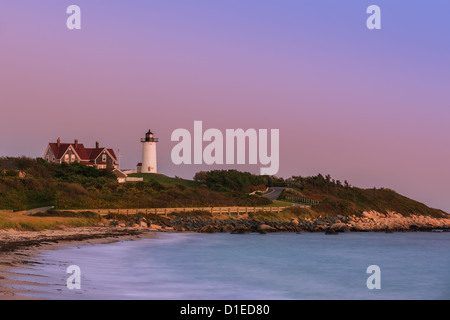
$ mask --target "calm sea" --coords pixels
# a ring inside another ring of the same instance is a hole
[[[326,235],[318,233],[290,233],[234,235],[230,234],[160,233],[153,239],[143,239],[105,244],[97,244],[65,247],[61,249],[42,252],[36,259],[37,263],[25,270],[15,279],[32,281],[47,285],[30,288],[37,291],[28,296],[50,299],[185,299],[191,300],[290,299],[450,299],[450,233],[348,233],[336,235]],[[68,290],[66,283],[68,277],[67,268],[70,264],[79,266],[81,273],[81,290]],[[367,268],[372,265],[379,265],[381,289],[369,290],[366,284],[368,277]]]

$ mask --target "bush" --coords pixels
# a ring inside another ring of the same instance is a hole
[[[208,187],[214,190],[223,191],[229,191],[252,192],[248,190],[250,190],[256,186],[263,189],[267,186],[269,181],[267,176],[261,176],[252,174],[248,172],[242,172],[235,170],[212,170],[214,171],[202,172],[198,172],[195,176],[196,181],[205,182]]]
[[[16,177],[20,174],[19,173],[17,170],[13,170],[9,169],[11,170],[6,170],[4,174],[4,176],[9,177]]]

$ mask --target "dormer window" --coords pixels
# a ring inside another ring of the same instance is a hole
[[[102,162],[106,162],[107,158],[106,153],[103,153],[102,156]]]

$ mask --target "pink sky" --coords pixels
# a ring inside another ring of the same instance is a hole
[[[431,206],[450,211],[448,192],[450,153],[448,146],[450,134],[450,75],[448,26],[444,24],[443,7],[414,4],[407,15],[399,4],[379,1],[384,13],[382,30],[372,32],[365,28],[365,6],[348,3],[339,6],[328,0],[323,6],[288,1],[280,6],[265,1],[240,3],[236,1],[210,3],[205,1],[197,7],[179,1],[134,3],[77,1],[83,12],[82,31],[70,31],[65,28],[66,5],[45,0],[36,4],[20,1],[0,4],[0,103],[2,123],[0,127],[0,156],[42,156],[48,143],[61,137],[62,141],[71,141],[76,138],[82,143],[93,146],[97,139],[104,146],[122,150],[122,168],[134,168],[141,155],[140,139],[149,128],[161,139],[158,148],[158,168],[161,173],[191,178],[196,171],[214,169],[207,166],[174,166],[169,154],[175,143],[170,141],[171,132],[178,128],[192,129],[194,120],[202,120],[205,128],[280,129],[280,176],[327,174],[360,187],[388,187]],[[234,167],[258,173],[261,165]],[[418,25],[408,24],[409,19],[421,21]]]

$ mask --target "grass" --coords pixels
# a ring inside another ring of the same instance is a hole
[[[53,206],[61,210],[80,209],[118,209],[184,207],[237,206],[257,206],[269,204],[270,200],[249,195],[245,193],[231,190],[221,191],[211,189],[203,183],[180,178],[174,178],[161,174],[134,174],[135,178],[141,176],[146,181],[119,184],[115,176],[93,168],[87,168],[81,164],[61,165],[49,163],[41,159],[34,160],[25,158],[7,159],[8,165],[14,165],[25,173],[23,177],[5,175],[1,169],[3,161],[0,157],[0,209],[19,211],[40,207]]]
[[[263,207],[287,207],[292,206],[293,203],[288,201],[274,200],[273,200],[271,204],[265,205],[260,206]]]
[[[39,231],[51,229],[59,229],[67,227],[88,227],[97,225],[99,221],[98,217],[79,215],[80,216],[73,215],[72,217],[68,216],[49,215],[45,216],[33,215],[29,215],[18,213],[0,213],[0,229],[13,229],[23,231]]]
[[[145,208],[220,207],[236,206],[249,207],[283,207],[301,216],[337,216],[360,215],[365,211],[372,210],[384,213],[391,211],[406,215],[422,215],[434,217],[449,217],[443,210],[434,209],[401,195],[390,189],[363,189],[351,186],[347,181],[341,182],[320,174],[310,177],[294,176],[285,180],[271,177],[259,177],[233,170],[218,170],[196,175],[195,181],[161,174],[131,174],[132,177],[142,177],[145,181],[119,184],[115,176],[104,171],[85,167],[80,164],[62,165],[47,162],[41,159],[35,159],[21,158],[0,158],[0,209],[19,211],[37,207],[52,206],[61,210],[78,209],[132,209]],[[96,223],[94,218],[86,217],[58,216],[54,214],[49,217],[38,216],[30,217],[2,216],[0,228],[18,227],[28,229],[33,228],[27,219],[35,219],[37,225],[47,223],[52,226],[62,223],[69,225]],[[280,201],[272,201],[266,198],[248,195],[250,189],[261,190],[274,185],[282,185],[287,187],[280,196]],[[300,196],[321,201],[316,205],[312,205],[310,210],[293,211],[290,201],[281,201],[285,195]],[[26,175],[23,176],[8,174],[3,170],[15,168]]]
[[[256,211],[258,212],[254,212],[248,213],[248,218],[250,219],[261,220],[265,221],[266,220],[274,220],[282,222],[290,222],[293,216],[292,213],[285,211],[278,212]]]
[[[129,174],[129,177],[140,177],[144,178],[144,181],[155,181],[164,185],[181,185],[187,187],[197,187],[201,185],[201,183],[191,180],[189,180],[181,178],[173,178],[162,174],[148,173],[135,173],[133,174]]]

